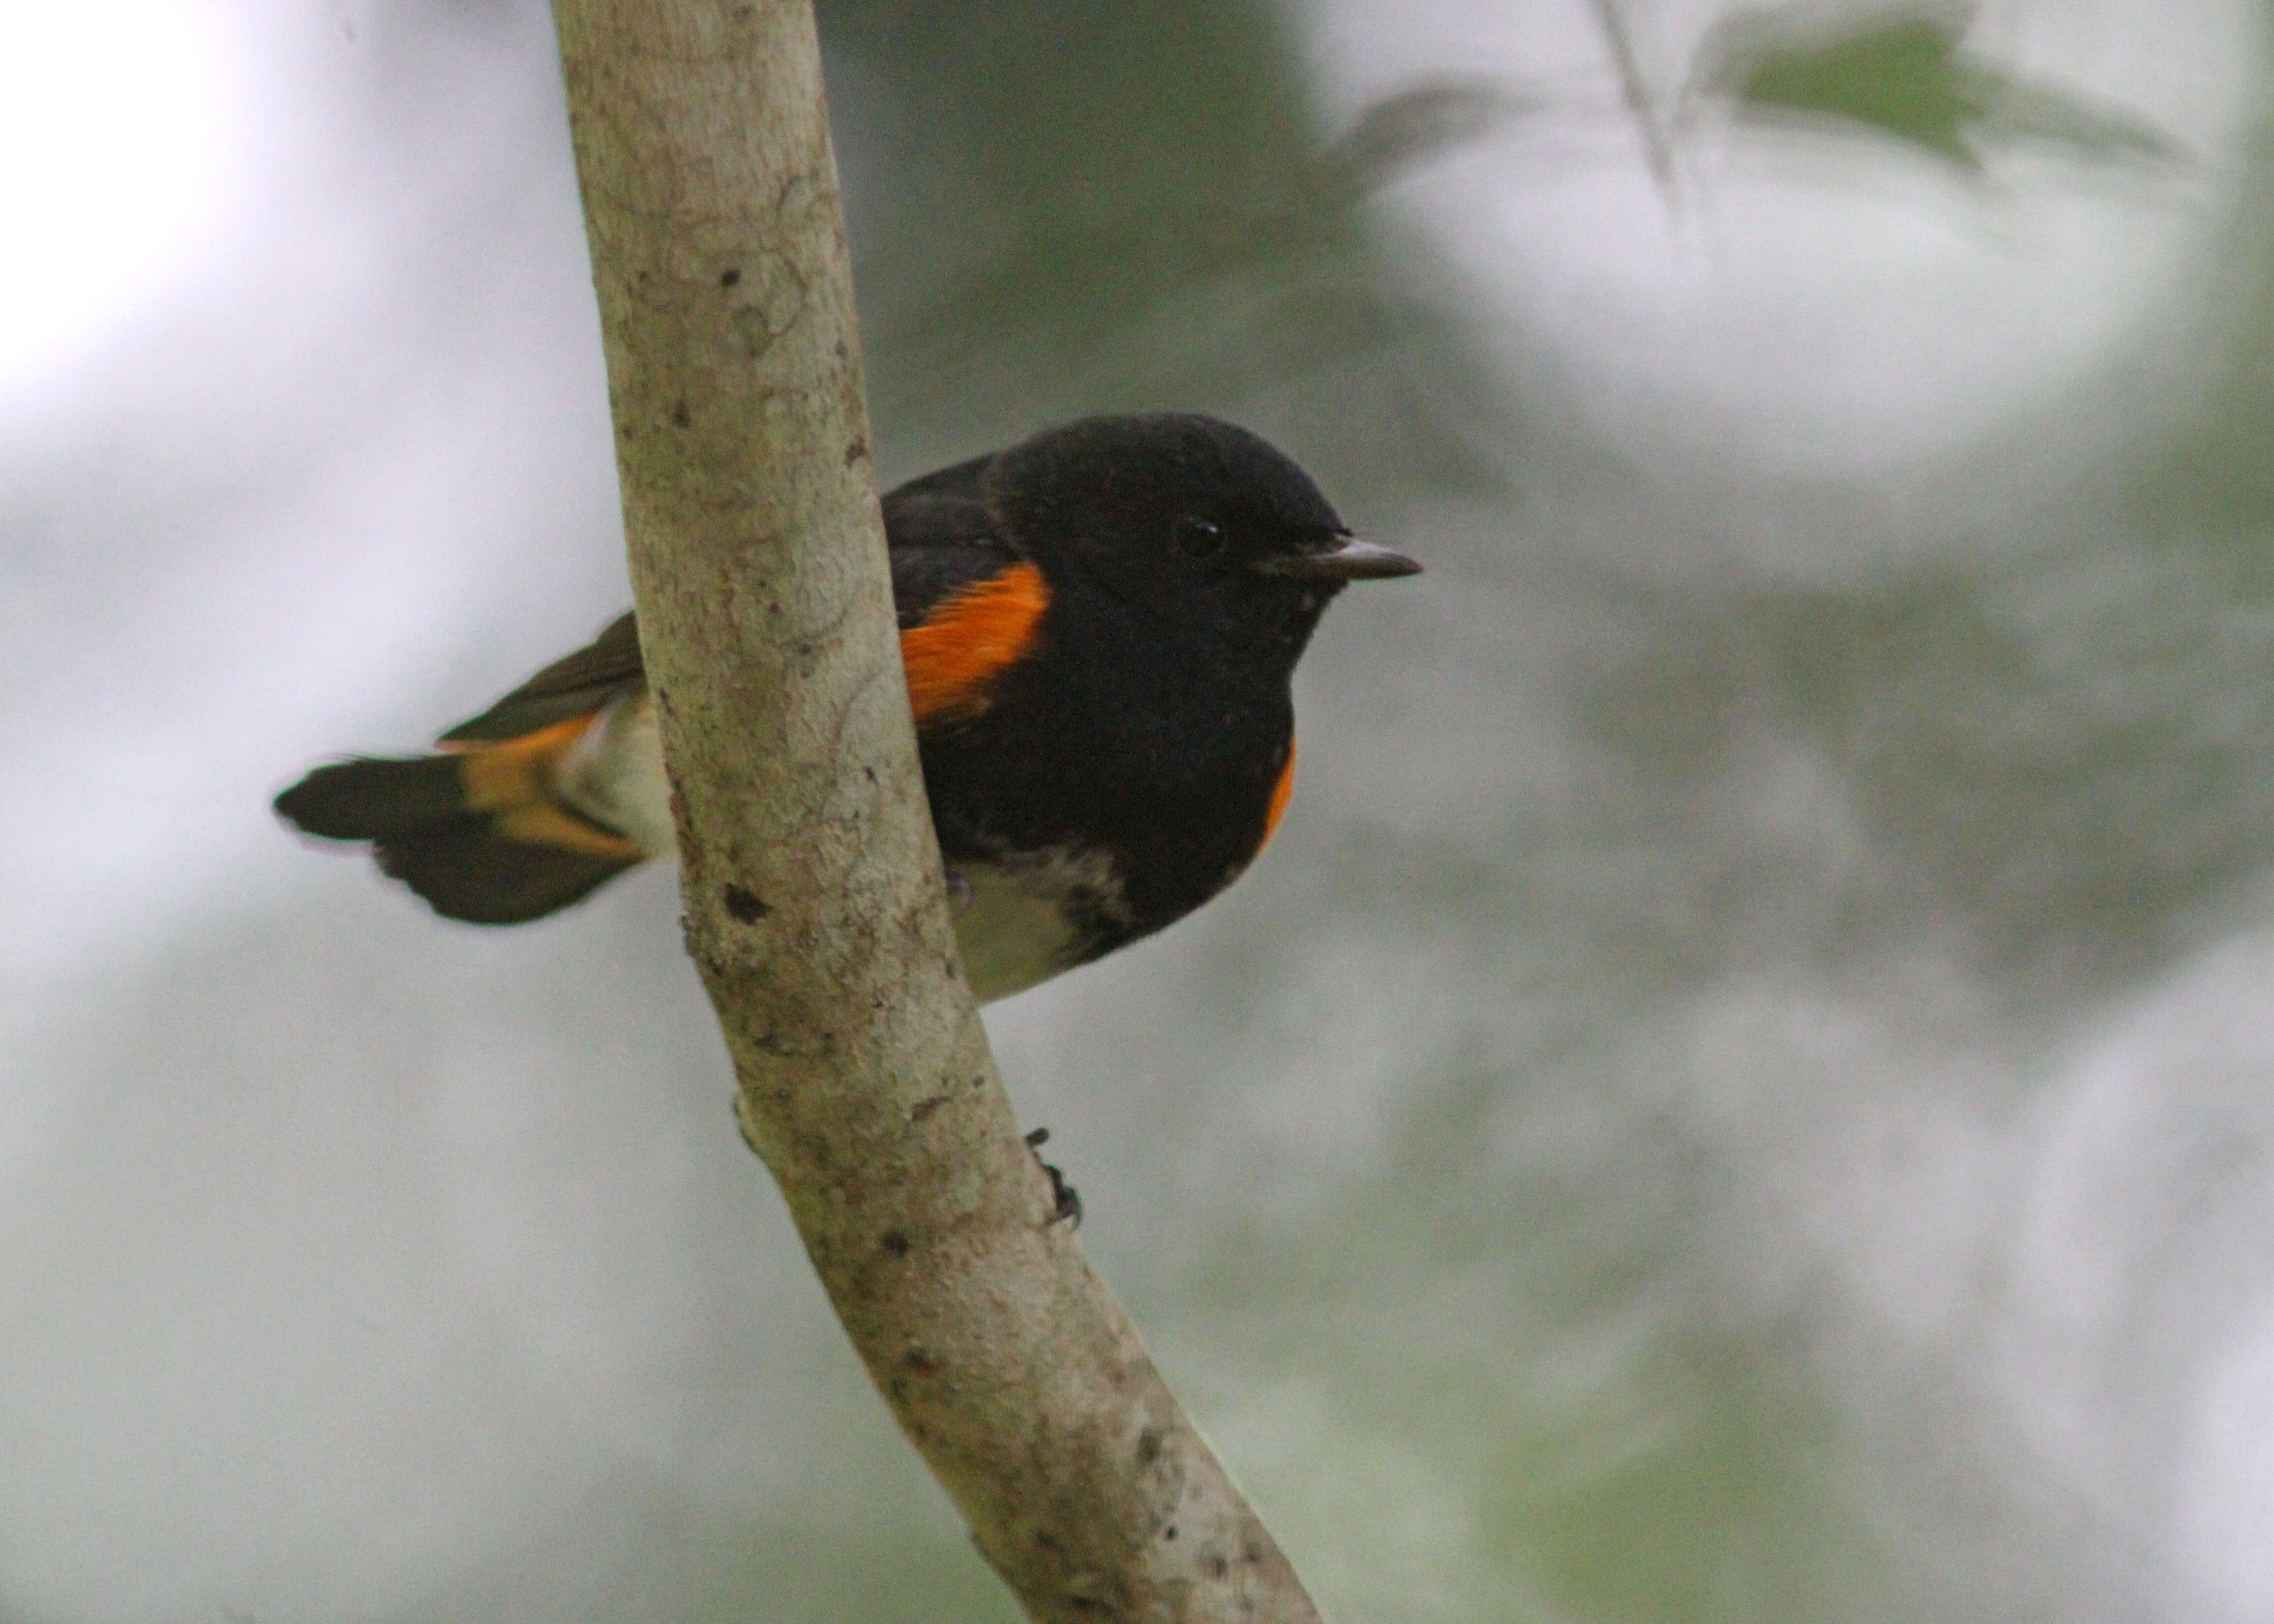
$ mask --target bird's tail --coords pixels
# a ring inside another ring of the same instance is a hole
[[[649,855],[642,847],[572,808],[560,793],[565,759],[596,718],[584,714],[512,739],[446,743],[442,754],[405,758],[353,757],[318,768],[275,798],[276,811],[306,833],[331,839],[370,841],[382,871],[403,882],[444,916],[479,923],[516,924],[562,908]]]

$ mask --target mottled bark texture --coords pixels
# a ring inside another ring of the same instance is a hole
[[[718,1011],[737,1072],[744,1133],[774,1175],[846,1328],[903,1427],[968,1519],[979,1547],[1036,1620],[1309,1620],[1317,1617],[1285,1560],[1163,1384],[1127,1319],[1086,1261],[1018,1129],[958,966],[900,661],[866,419],[846,244],[809,0],[559,0],[557,19],[606,346],[635,594],[678,811],[687,940]]]

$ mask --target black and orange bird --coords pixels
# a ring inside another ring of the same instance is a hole
[[[899,486],[883,502],[903,657],[927,792],[950,883],[959,950],[979,1000],[1001,999],[1166,927],[1214,897],[1246,869],[1270,838],[1291,800],[1296,765],[1291,677],[1327,605],[1350,581],[1416,574],[1413,560],[1356,538],[1297,464],[1249,432],[1201,415],[1163,414],[1084,419]],[[277,811],[309,835],[373,844],[380,866],[449,918],[493,925],[530,921],[567,906],[629,867],[675,853],[668,793],[634,618],[629,614],[442,738],[436,755],[350,758],[319,767],[275,799]]]

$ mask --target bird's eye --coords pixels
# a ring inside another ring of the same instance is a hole
[[[1178,523],[1174,540],[1179,552],[1190,558],[1202,560],[1212,558],[1223,551],[1225,540],[1222,528],[1213,521],[1196,515],[1187,515]]]

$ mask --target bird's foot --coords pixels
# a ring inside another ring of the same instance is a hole
[[[1050,1179],[1054,1206],[1052,1222],[1065,1222],[1073,1228],[1079,1229],[1083,1214],[1082,1205],[1077,1190],[1065,1179],[1060,1169],[1042,1160],[1038,1149],[1050,1137],[1047,1127],[1039,1127],[1025,1135],[1026,1143],[1035,1153],[1037,1164]]]

